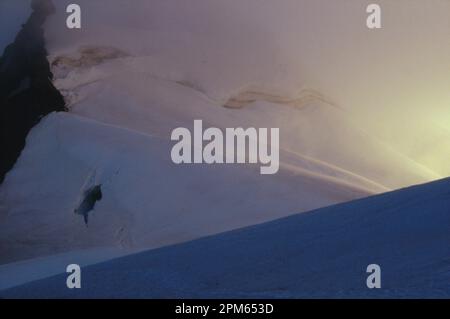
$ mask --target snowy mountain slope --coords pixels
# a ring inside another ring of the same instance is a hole
[[[386,29],[370,34],[364,25],[365,5],[362,1],[288,0],[275,1],[247,0],[214,1],[204,0],[135,0],[132,5],[123,0],[78,1],[83,9],[83,29],[69,30],[65,28],[65,5],[71,1],[57,0],[57,14],[46,24],[46,38],[56,86],[64,95],[72,114],[52,115],[32,131],[20,160],[0,188],[0,263],[65,253],[109,249],[121,254],[178,243],[405,186],[429,181],[448,175],[449,127],[445,120],[450,102],[448,69],[449,43],[435,39],[448,39],[450,1],[431,0],[425,9],[421,0],[380,1],[386,10]],[[191,128],[194,119],[202,119],[207,127],[281,127],[281,171],[277,176],[264,177],[252,166],[176,167],[170,160],[170,131],[179,126]],[[83,216],[74,213],[85,198],[85,191],[101,184],[103,196],[89,216],[89,228],[84,223]],[[4,275],[14,267],[6,264]],[[14,0],[14,11],[20,3]]]
[[[130,252],[119,248],[111,248],[101,249],[95,248],[93,249],[75,250],[65,253],[19,261],[7,264],[0,265],[0,290],[4,290],[13,287],[21,285],[34,281],[50,277],[61,273],[61,269],[65,269],[75,258],[81,267],[89,265],[95,264],[130,254]],[[135,253],[139,252],[138,249]]]
[[[423,130],[415,132],[408,127],[419,127],[418,122],[430,120],[429,115],[443,115],[450,98],[447,88],[450,84],[447,70],[450,47],[447,42],[437,45],[432,39],[443,39],[449,36],[449,2],[434,0],[424,7],[423,1],[379,1],[384,10],[385,28],[374,34],[364,26],[366,4],[356,0],[341,2],[302,0],[265,1],[253,0],[219,2],[163,0],[152,1],[136,0],[131,7],[121,0],[108,1],[108,9],[99,1],[82,1],[84,27],[76,32],[58,26],[63,25],[66,17],[63,10],[69,1],[57,2],[58,12],[49,22],[47,28],[47,42],[57,79],[55,84],[72,103],[72,112],[112,124],[167,137],[171,129],[179,125],[190,126],[193,118],[203,118],[208,124],[220,127],[247,126],[282,127],[282,148],[287,152],[301,158],[294,163],[284,163],[308,171],[319,162],[328,169],[312,169],[314,174],[336,177],[341,181],[376,192],[429,181],[448,175],[443,159],[448,156],[449,149],[444,141],[450,135],[433,122],[420,123]],[[256,99],[256,106],[233,112],[221,110],[221,106],[240,93],[255,90],[269,96],[281,96],[283,100],[295,99],[300,91],[311,90],[317,93],[312,99],[301,100],[307,110],[288,110],[269,98],[271,105]],[[415,38],[415,55],[424,59],[404,58],[411,53],[410,37]],[[425,23],[411,24],[411,15]],[[340,106],[342,112],[329,108],[330,104]],[[423,150],[428,144],[440,147],[428,148],[425,156]],[[407,113],[410,121],[399,121]],[[406,78],[400,70],[408,71]],[[427,83],[435,83],[431,89]]]
[[[3,263],[16,260],[97,247],[121,247],[126,250],[160,247],[282,217],[293,213],[369,195],[366,190],[316,175],[303,173],[288,167],[282,167],[278,175],[268,178],[259,174],[259,166],[234,165],[210,166],[178,166],[169,161],[171,145],[166,139],[100,123],[70,114],[52,114],[33,130],[28,139],[27,146],[13,171],[8,176],[0,191],[0,258]],[[103,195],[90,215],[88,228],[84,223],[83,217],[74,213],[85,189],[101,184]]]
[[[450,298],[449,282],[450,278],[450,201],[449,197],[450,183],[449,179],[401,190],[293,216],[264,224],[161,249],[153,250],[84,268],[82,272],[82,289],[68,290],[65,285],[67,275],[60,275],[1,292],[0,296],[10,298],[78,298],[82,297],[109,298],[155,297],[212,298],[220,297],[235,298],[295,297],[372,298],[376,297],[391,298],[397,297]],[[367,266],[375,263],[381,266],[382,289],[370,290],[366,288]]]
[[[115,60],[70,71],[66,78],[60,78],[54,83],[72,99],[71,112],[80,116],[54,115],[35,128],[19,161],[0,191],[0,206],[3,210],[0,259],[2,263],[82,249],[105,247],[121,247],[131,252],[137,249],[154,248],[286,216],[299,211],[304,211],[385,191],[392,187],[399,187],[401,178],[409,184],[436,177],[425,169],[389,150],[345,119],[345,114],[330,105],[313,101],[299,109],[284,105],[259,102],[239,110],[230,110],[213,103],[195,90],[180,84],[137,73],[129,65],[137,62],[128,58]],[[215,127],[281,127],[282,150],[280,155],[283,173],[271,178],[258,177],[256,170],[242,172],[248,168],[176,168],[170,161],[169,131],[179,126],[191,127],[194,119],[198,118]],[[89,228],[85,227],[82,218],[74,213],[87,181],[93,173],[100,183],[106,183],[103,200],[96,206]],[[383,154],[385,158],[390,154],[397,162],[397,170],[386,169],[382,160],[354,151],[370,145],[373,153]],[[193,183],[202,189],[214,189],[213,194],[189,191]],[[208,219],[211,205],[217,206],[216,217]],[[124,158],[124,145],[133,145],[133,150]],[[170,181],[162,193],[160,184],[161,180]],[[221,176],[218,186],[210,176]],[[330,147],[328,142],[321,143],[319,139],[336,141]],[[173,197],[178,198],[179,203],[170,203]],[[189,177],[190,183],[177,181]],[[126,179],[120,176],[120,171],[126,172]],[[371,171],[365,172],[365,166],[372,167]],[[101,217],[103,212],[109,217],[105,220]],[[345,145],[352,140],[352,148]],[[329,163],[331,157],[337,161]],[[153,171],[159,172],[155,178]]]
[[[348,171],[347,176],[340,176],[342,180],[375,191],[385,190],[437,179],[439,175],[394,150],[360,128],[352,121],[350,113],[340,109],[322,98],[311,96],[297,101],[296,105],[285,105],[277,100],[256,96],[253,103],[242,109],[224,109],[219,101],[213,100],[194,86],[158,77],[145,68],[151,58],[120,57],[106,62],[95,65],[91,63],[75,67],[70,63],[59,61],[55,69],[56,78],[55,84],[68,98],[72,112],[80,115],[116,125],[165,137],[169,136],[172,129],[179,126],[190,127],[195,119],[203,119],[208,125],[216,127],[279,127],[281,146],[284,150],[336,167],[340,171]],[[105,48],[96,48],[98,52],[97,57],[104,57]],[[290,163],[303,169],[302,163]],[[360,176],[358,181],[348,175]],[[286,156],[281,156],[281,162],[286,161]],[[323,171],[312,170],[316,173],[323,173]],[[332,176],[340,174],[331,171]]]
[[[84,28],[76,32],[58,27],[65,22],[64,6],[71,1],[63,0],[57,3],[60,14],[54,16],[47,28],[48,47],[53,56],[72,54],[83,46],[111,47],[120,49],[133,57],[141,59],[135,66],[145,73],[173,81],[187,83],[199,89],[219,104],[225,104],[229,99],[244,91],[256,89],[270,95],[276,95],[291,99],[304,89],[312,89],[349,112],[347,116],[354,120],[372,136],[381,139],[392,148],[444,178],[450,173],[445,159],[449,156],[450,149],[445,140],[449,140],[448,106],[450,99],[448,70],[449,66],[450,44],[447,40],[450,36],[450,1],[435,0],[427,1],[419,0],[379,1],[383,11],[383,29],[374,31],[365,26],[367,2],[357,0],[341,1],[315,0],[245,0],[217,1],[179,0],[134,1],[131,7],[121,0],[108,1],[108,9],[99,1],[79,1],[85,11]],[[389,157],[385,162],[386,167],[390,166]]]

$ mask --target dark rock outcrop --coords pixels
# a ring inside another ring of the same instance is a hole
[[[52,83],[53,76],[47,58],[47,53],[45,45],[43,25],[46,19],[55,9],[51,0],[32,0],[31,4],[33,11],[27,22],[23,25],[14,42],[6,48],[3,55],[0,59],[0,184],[2,183],[6,174],[14,165],[25,145],[26,138],[30,130],[45,116],[52,112],[66,110],[64,100],[62,96]]]

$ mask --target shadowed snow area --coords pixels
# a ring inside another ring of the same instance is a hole
[[[424,298],[450,298],[450,261],[449,257],[450,229],[450,179],[427,184],[298,215],[261,225],[243,229],[171,247],[146,252],[83,268],[83,289],[68,290],[65,285],[66,275],[61,275],[2,292],[0,296],[10,298],[93,298],[254,298],[296,298],[300,297],[317,298],[329,297],[338,298],[367,297]],[[382,271],[382,289],[369,290],[366,286],[367,266],[374,263],[380,264]]]

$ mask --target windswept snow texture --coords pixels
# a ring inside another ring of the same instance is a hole
[[[66,288],[66,275],[57,276],[5,291],[0,296],[10,298],[171,298],[175,297],[190,298],[323,298],[450,298],[450,179],[449,179],[293,216],[288,218],[183,244],[142,253],[83,268],[81,289],[70,290]],[[377,264],[381,266],[382,289],[369,290],[366,285],[367,267],[371,264]]]

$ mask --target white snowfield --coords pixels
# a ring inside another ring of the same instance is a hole
[[[0,297],[9,298],[280,298],[450,298],[450,231],[449,197],[450,179],[440,181],[293,216],[268,223],[178,245],[145,252],[84,268],[82,272],[82,288],[70,290],[66,286],[66,274],[53,277],[1,292]],[[367,289],[367,265],[378,264],[381,268],[381,289]]]
[[[0,189],[0,276],[0,290],[53,275],[73,256],[73,263],[88,264],[139,251],[176,244],[411,185],[432,181],[449,175],[450,131],[450,111],[449,41],[435,41],[450,38],[450,1],[424,0],[378,1],[384,9],[384,29],[372,32],[365,27],[365,4],[358,0],[335,1],[323,0],[237,0],[221,1],[199,0],[139,0],[77,1],[83,11],[83,28],[79,30],[65,29],[65,8],[71,1],[57,0],[57,12],[46,24],[46,37],[57,88],[64,94],[71,112],[65,114],[51,114],[32,130],[22,155]],[[260,176],[259,165],[178,166],[172,163],[170,133],[178,127],[192,128],[195,119],[202,119],[205,127],[280,128],[280,172],[273,176]],[[356,258],[338,258],[326,269],[334,244],[328,243],[322,255],[327,225],[346,225],[345,231],[330,234],[333,243],[342,234],[342,244],[364,257],[362,246],[366,238],[379,255],[394,253],[383,248],[390,237],[397,239],[396,227],[407,227],[406,237],[411,235],[407,217],[392,227],[369,204],[358,211],[358,218],[374,221],[373,227],[386,235],[386,243],[364,237],[357,223],[346,224],[348,210],[306,215],[321,216],[320,222],[298,227],[298,237],[323,236],[316,246],[297,246],[300,240],[289,246],[292,251],[297,248],[318,267],[316,275],[307,271],[308,262],[293,259],[292,264],[304,262],[306,281],[321,283],[317,275],[330,269],[323,282],[345,268],[353,269]],[[82,216],[75,213],[86,190],[102,185],[102,198],[90,214],[87,227]],[[14,11],[28,10],[23,1],[4,0]],[[166,283],[168,295],[179,294],[165,282],[154,295],[163,296]],[[445,226],[437,223],[442,212],[419,227]],[[273,285],[280,279],[279,295],[291,293],[288,286],[283,293],[282,277],[274,276]],[[241,275],[232,266],[222,279]],[[268,247],[267,254],[275,263],[277,254]],[[190,274],[193,288],[202,279]],[[435,237],[436,250],[441,251],[442,241]],[[232,234],[216,238],[231,239],[230,250],[234,242]],[[227,294],[221,287],[210,293]],[[250,293],[271,290],[251,288]],[[204,285],[208,285],[208,273],[205,269]],[[431,248],[433,239],[424,235]],[[413,209],[416,202],[404,202]],[[327,262],[319,267],[316,260]],[[358,240],[351,246],[350,237]],[[254,267],[256,277],[260,264]],[[280,231],[281,241],[287,237]],[[99,258],[91,258],[96,250]]]
[[[48,255],[74,249],[111,246],[127,249],[155,248],[278,218],[297,211],[305,211],[315,207],[368,195],[366,190],[333,180],[283,167],[277,175],[268,178],[259,174],[259,166],[250,167],[237,165],[216,166],[176,166],[170,159],[171,143],[166,139],[104,124],[69,114],[55,114],[44,119],[28,138],[28,146],[2,189],[4,208],[8,213],[1,216],[0,248],[2,260],[10,258],[18,260],[28,256]],[[86,226],[82,217],[74,213],[85,189],[98,184],[102,185],[103,198],[95,207]]]

